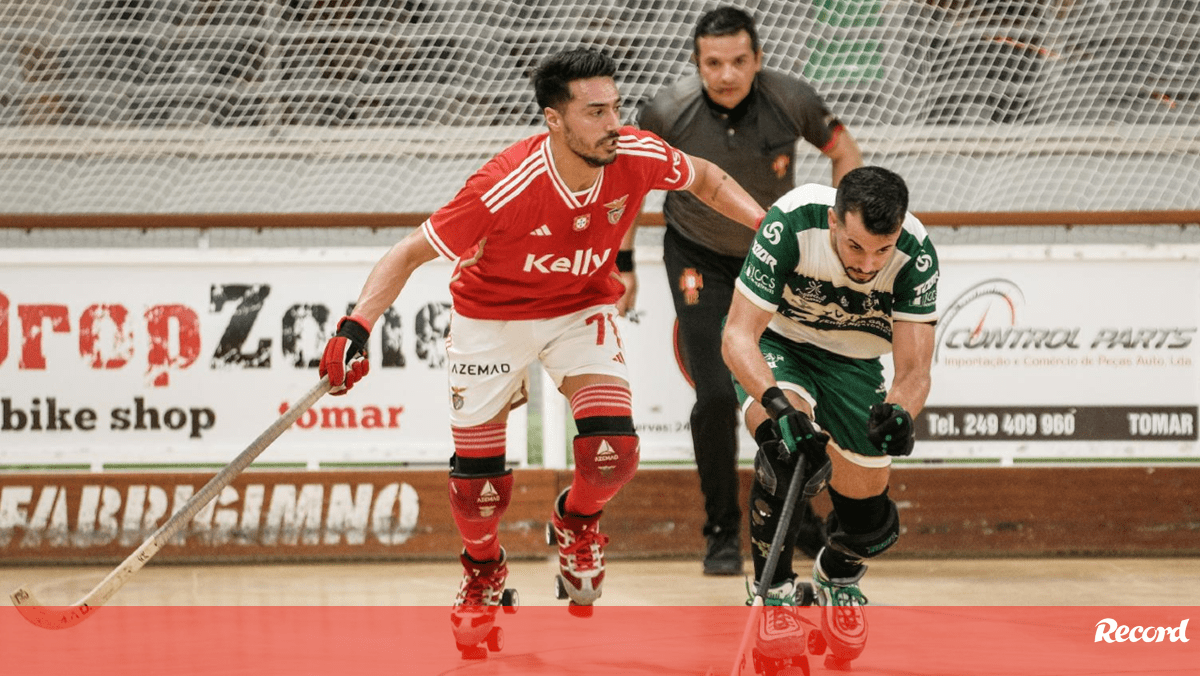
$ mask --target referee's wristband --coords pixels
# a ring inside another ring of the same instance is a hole
[[[619,250],[616,255],[615,261],[616,267],[619,272],[634,272],[635,266],[632,250]]]

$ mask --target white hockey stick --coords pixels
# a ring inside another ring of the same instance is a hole
[[[238,476],[243,470],[322,396],[330,390],[329,378],[323,377],[320,381],[195,494],[115,569],[95,587],[72,606],[49,607],[44,605],[25,587],[18,588],[10,596],[21,615],[32,624],[47,629],[63,629],[75,626],[91,615],[95,609],[103,605],[204,507]]]
[[[777,526],[752,603],[751,613],[744,631],[730,672],[730,676],[740,676],[746,664],[750,643],[753,639],[761,615],[764,610],[765,598],[780,557],[787,530],[794,514],[801,490],[801,486],[807,457],[799,453],[791,482],[788,489]],[[754,673],[752,665],[750,673]]]

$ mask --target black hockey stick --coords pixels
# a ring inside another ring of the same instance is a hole
[[[730,672],[730,676],[739,676],[745,663],[749,645],[760,617],[771,582],[781,554],[788,527],[794,515],[799,496],[807,458],[803,453],[797,453],[796,466],[786,495],[781,514],[751,605],[752,609]]]
[[[18,588],[10,596],[21,615],[32,624],[47,629],[63,629],[75,626],[89,617],[96,608],[102,606],[206,505],[210,502],[325,393],[331,388],[328,378],[324,377],[205,485],[116,568],[95,587],[72,606],[46,607],[25,587]]]

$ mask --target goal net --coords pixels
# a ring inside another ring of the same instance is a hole
[[[418,213],[432,211],[450,198],[470,172],[508,144],[542,128],[527,76],[539,59],[563,48],[594,45],[616,58],[627,114],[667,83],[690,71],[691,29],[712,3],[677,0],[96,0],[6,0],[0,4],[0,214],[176,213]],[[1200,208],[1200,7],[1196,0],[767,0],[742,3],[758,19],[768,67],[809,79],[859,140],[868,162],[890,166],[910,180],[914,211],[1189,210]],[[828,180],[828,161],[803,144],[796,160],[800,180]]]

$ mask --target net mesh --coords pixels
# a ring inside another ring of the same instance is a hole
[[[0,4],[0,213],[187,213],[428,212],[447,202],[470,172],[508,144],[542,128],[527,77],[537,60],[564,47],[595,46],[615,57],[628,120],[639,103],[690,69],[690,31],[710,3],[675,0],[405,0],[7,0]],[[817,0],[744,2],[759,22],[768,66],[811,81],[857,137],[868,162],[891,166],[910,180],[914,211],[1137,210],[1200,209],[1200,2],[1193,0]],[[796,168],[801,180],[827,180],[828,161],[801,143]]]

